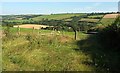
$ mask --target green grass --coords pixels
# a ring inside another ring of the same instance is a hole
[[[28,29],[24,28],[20,28],[20,32],[25,33],[33,33],[31,32],[38,33],[38,32],[47,33],[48,32],[49,33],[52,31],[50,30],[36,30],[38,29],[33,30],[32,28],[26,28]],[[16,28],[10,27],[10,32],[13,33],[17,33],[18,32],[18,28]],[[1,27],[5,30],[7,27]]]
[[[111,25],[114,21],[116,19],[112,18],[103,18],[101,21],[102,24],[105,25]]]
[[[98,19],[93,19],[87,18],[83,18],[79,21],[83,21],[92,22],[98,22],[100,20]]]
[[[92,16],[87,16],[91,18],[98,17],[103,17],[105,15],[90,15]]]
[[[77,13],[71,14],[73,13],[69,14],[59,14],[47,15],[39,16],[32,19],[35,20],[42,20],[43,18],[45,19],[52,20],[50,19],[60,20],[65,19],[75,16],[85,15],[82,13]]]
[[[4,21],[11,22],[17,22],[18,23],[29,22],[31,20],[22,19],[24,20],[6,20]]]
[[[21,29],[21,35],[17,35],[16,32],[17,34],[16,28],[10,28],[11,33],[10,37],[6,37],[4,36],[2,40],[3,40],[2,50],[3,54],[2,53],[3,59],[3,70],[6,71],[110,71],[111,67],[112,69],[116,69],[114,65],[115,63],[115,65],[120,62],[118,60],[119,55],[114,52],[110,51],[108,52],[110,53],[105,53],[107,52],[97,41],[97,37],[93,37],[89,35],[85,34],[81,32],[77,32],[77,40],[74,40],[74,32],[69,32],[65,31],[58,34],[58,32],[57,31],[45,30],[39,30],[40,32],[38,35],[38,30],[34,30],[34,33],[32,33],[32,29]],[[51,32],[53,33],[55,34],[51,34]],[[2,28],[5,29],[5,27]]]
[[[35,33],[33,34],[47,34],[45,35],[53,33],[55,34],[59,34],[58,33],[57,31],[48,30],[44,30],[40,29],[39,31],[38,29],[32,30],[31,28],[25,29],[27,28],[20,28],[20,33],[23,34],[29,34],[27,33],[31,34]],[[60,31],[60,35],[65,35],[66,37],[66,35],[71,37],[74,38],[74,32]],[[10,27],[10,33],[17,34],[18,32],[18,28],[16,28]],[[77,32],[79,33],[77,35],[78,39],[82,37],[82,38],[86,36],[87,35],[81,32]],[[2,27],[3,30],[7,29],[5,28],[7,27]],[[80,36],[81,35],[83,36]]]
[[[81,51],[77,51],[74,49],[79,48],[76,44],[76,42],[73,38],[74,34],[73,32],[64,32],[62,35],[62,33],[59,35],[54,34],[54,35],[47,34],[53,31],[47,30],[40,30],[41,32],[42,33],[38,34],[37,33],[38,30],[35,30],[36,33],[33,34],[27,33],[31,31],[31,29],[21,29],[21,31],[22,34],[22,30],[27,35],[23,35],[21,34],[21,36],[15,35],[16,31],[16,28],[10,28],[11,32],[15,32],[13,33],[11,34],[15,36],[11,37],[3,37],[3,44],[2,48],[3,52],[3,70],[10,71],[16,71],[20,70],[31,71],[35,70],[40,71],[38,70],[45,71],[43,70],[50,71],[95,71],[96,68],[93,66],[84,64],[85,61],[90,62],[92,62],[90,55],[87,55]],[[78,33],[78,40],[81,39],[85,39],[88,35],[82,33]],[[44,34],[43,33],[48,35],[42,35],[40,34]]]

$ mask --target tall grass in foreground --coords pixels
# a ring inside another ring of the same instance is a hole
[[[8,37],[4,36],[3,39],[3,47],[2,45],[3,53],[3,70],[6,71],[42,71],[95,71],[95,67],[88,64],[83,63],[86,62],[92,62],[91,56],[86,54],[81,51],[77,51],[74,49],[79,48],[76,44],[76,42],[72,37],[74,36],[72,32],[64,32],[64,35],[48,35],[49,31],[45,31],[46,35],[42,35],[41,36],[42,32],[38,35],[37,33],[31,34],[33,33],[27,33],[27,35],[22,35],[24,34],[19,35],[19,36],[14,33],[11,34],[12,37]],[[88,35],[85,35],[81,33],[78,35],[82,38],[80,39],[86,38],[84,37]],[[35,31],[37,31],[36,29]]]

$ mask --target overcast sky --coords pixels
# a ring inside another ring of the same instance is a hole
[[[59,13],[81,13],[96,12],[117,12],[118,10],[118,2],[3,2],[2,5],[2,14],[44,14]]]

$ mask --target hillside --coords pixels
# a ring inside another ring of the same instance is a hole
[[[116,18],[118,15],[119,14],[107,14],[102,18]]]
[[[115,19],[118,15],[119,14],[106,14],[101,21],[102,24],[105,25],[109,25],[113,23]]]
[[[85,54],[84,53],[75,51],[75,48],[80,48],[76,46],[76,41],[73,40],[74,33],[72,32],[64,32],[62,36],[62,34],[56,35],[57,32],[50,31],[46,30],[39,30],[40,34],[38,34],[38,30],[35,30],[34,34],[33,34],[31,29],[25,30],[26,29],[21,29],[21,36],[16,35],[17,31],[17,28],[10,28],[11,33],[11,37],[3,37],[3,46],[2,44],[3,50],[3,62],[4,60],[3,69],[5,71],[41,71],[68,71],[66,70],[73,71],[93,71],[95,70],[94,66],[88,65],[84,63],[84,61],[89,62],[92,60],[90,56]],[[82,33],[79,33],[78,35],[78,41],[79,39],[83,39],[88,36],[87,35]],[[51,32],[55,34],[50,34]],[[79,38],[80,35],[81,38]]]
[[[101,21],[102,24],[105,25],[109,25],[113,23],[115,19],[116,18],[103,18]]]
[[[46,19],[50,20],[53,19],[58,20],[70,18],[74,16],[86,15],[84,14],[86,13],[72,13],[68,14],[57,14],[45,15],[39,16],[31,19],[35,20],[39,20]]]

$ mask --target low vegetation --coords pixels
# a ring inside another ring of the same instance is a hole
[[[94,65],[98,68],[104,69],[103,68],[111,73],[119,73],[120,63],[119,65],[120,57],[120,47],[119,43],[120,39],[120,16],[117,18],[116,18],[115,22],[99,31],[98,34],[90,36],[86,39],[78,41],[78,45],[80,50],[81,51],[87,54],[91,55],[93,63],[92,61],[92,63],[90,62],[85,62],[88,64],[92,65],[96,64]]]
[[[84,64],[84,61],[92,61],[90,56],[85,54],[84,53],[75,51],[75,48],[77,48],[76,41],[75,42],[72,36],[73,36],[73,32],[64,32],[64,34],[57,35],[57,32],[55,36],[55,31],[54,34],[47,34],[52,31],[46,31],[46,33],[41,32],[41,34],[34,33],[34,36],[33,33],[28,34],[29,30],[27,31],[26,29],[26,34],[28,35],[15,35],[15,31],[12,33],[11,34],[12,37],[9,36],[3,37],[3,44],[2,48],[3,48],[3,68],[4,71],[15,71],[22,70],[28,71],[26,70],[35,71],[71,71],[95,71],[94,66],[90,66],[86,64]],[[83,39],[88,35],[86,35],[81,33],[77,36],[80,36],[82,40]],[[14,31],[9,31],[11,32],[13,32]],[[11,30],[13,29],[11,28],[10,28]]]

